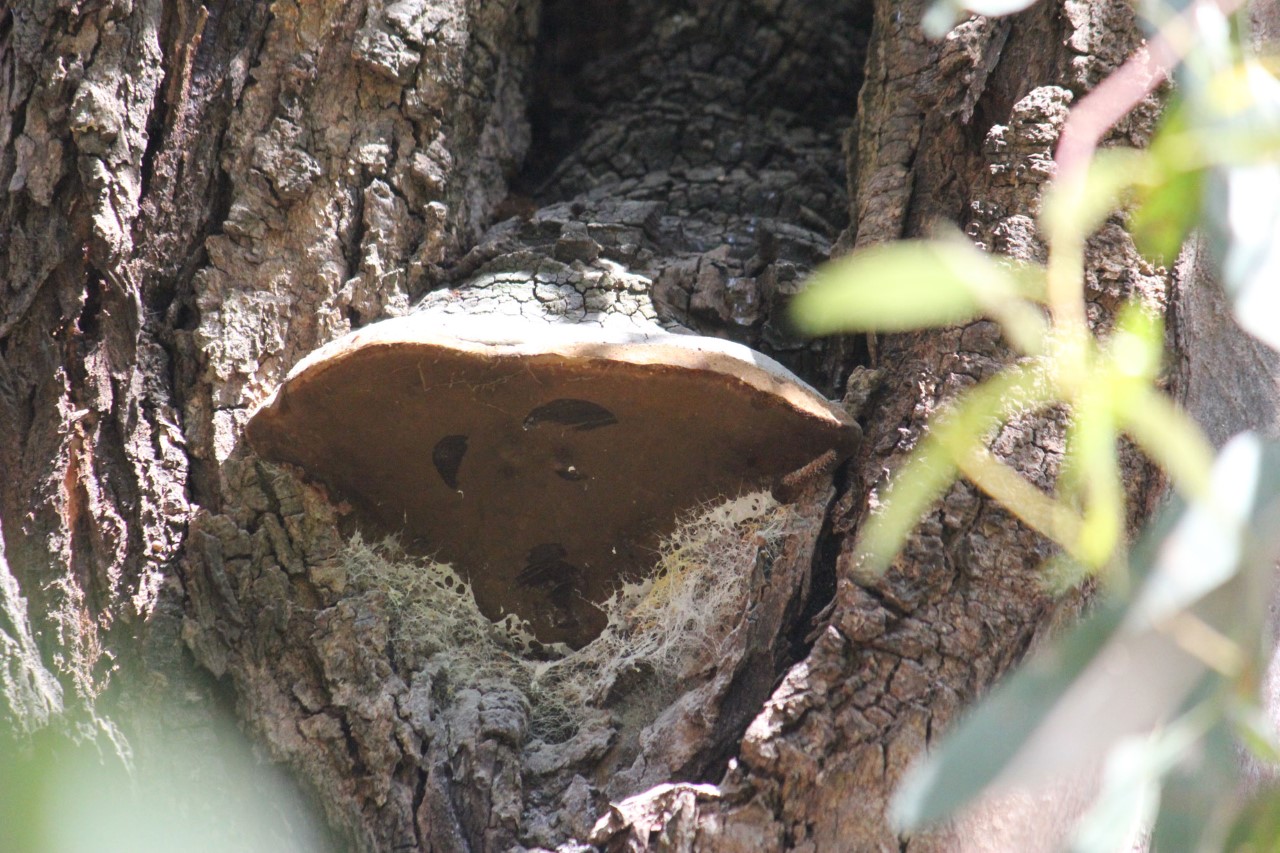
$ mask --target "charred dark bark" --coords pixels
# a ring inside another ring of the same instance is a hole
[[[0,14],[0,177],[6,189],[0,227],[0,488],[0,718],[30,729],[58,716],[99,717],[116,668],[201,685],[176,657],[178,635],[202,671],[231,686],[244,727],[315,793],[332,825],[363,849],[512,849],[584,841],[608,805],[662,782],[709,784],[668,790],[613,814],[593,842],[707,849],[894,849],[902,843],[884,823],[882,803],[907,762],[1080,599],[1054,600],[1035,574],[1049,549],[970,488],[959,486],[924,524],[887,578],[859,579],[848,551],[869,499],[945,398],[996,369],[1008,356],[991,324],[876,340],[803,341],[786,325],[785,305],[810,270],[836,250],[919,234],[950,222],[995,252],[1039,259],[1034,213],[1066,107],[1139,43],[1128,2],[1045,2],[1010,20],[972,20],[936,44],[917,34],[922,2],[635,2],[630,4],[459,0],[304,4],[115,2],[70,6],[26,0]],[[645,285],[656,319],[743,342],[771,354],[855,411],[868,437],[858,458],[798,498],[793,536],[763,565],[747,566],[758,613],[736,625],[717,662],[665,694],[643,679],[616,686],[589,724],[555,743],[537,734],[526,695],[493,682],[443,685],[427,659],[397,647],[387,600],[348,577],[339,558],[349,532],[340,504],[295,472],[258,461],[240,440],[247,415],[306,353],[352,329],[401,312],[446,287],[474,293],[501,276],[513,289],[481,294],[508,305],[538,264],[560,264],[571,287],[604,260]],[[1131,293],[1164,304],[1166,277],[1144,266],[1114,221],[1091,244],[1090,295],[1099,325]],[[995,448],[1035,481],[1051,481],[1061,448],[1061,424],[1049,419],[1010,426]],[[1152,103],[1116,133],[1140,143],[1156,108]],[[1129,477],[1135,496],[1154,495],[1159,483],[1135,461]],[[911,850],[988,836],[971,826],[950,839],[911,839]]]

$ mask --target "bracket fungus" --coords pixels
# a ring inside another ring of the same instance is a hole
[[[846,414],[774,361],[741,345],[693,335],[605,333],[598,327],[494,317],[435,317],[419,314],[376,323],[321,348],[299,363],[248,424],[249,444],[264,458],[294,464],[331,487],[354,507],[357,520],[377,535],[398,534],[408,549],[447,561],[468,577],[481,610],[493,620],[515,612],[543,643],[585,644],[603,629],[602,603],[623,578],[639,578],[653,568],[659,543],[681,514],[701,503],[771,486],[824,454],[845,457],[855,450],[861,432]]]

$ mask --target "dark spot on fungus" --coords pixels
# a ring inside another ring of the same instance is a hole
[[[450,489],[458,490],[458,476],[462,462],[468,447],[468,439],[466,435],[446,435],[435,444],[432,454],[432,461],[441,478]]]
[[[553,400],[532,410],[524,419],[523,426],[526,430],[534,428],[546,423],[559,424],[581,432],[618,424],[617,418],[612,412],[600,405],[586,400],[565,398]]]

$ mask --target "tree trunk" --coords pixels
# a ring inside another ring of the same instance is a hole
[[[1009,356],[991,322],[939,332],[805,342],[787,327],[783,309],[810,269],[834,252],[954,226],[993,252],[1042,261],[1035,214],[1067,107],[1140,44],[1128,0],[1047,0],[1008,20],[972,19],[935,44],[918,34],[923,2],[752,1],[438,0],[297,3],[20,0],[0,14],[0,178],[7,189],[0,217],[0,471],[0,717],[15,728],[114,724],[103,698],[138,707],[156,683],[192,718],[228,684],[245,730],[312,792],[332,827],[357,849],[503,850],[588,842],[613,849],[940,849],[977,844],[1034,849],[975,820],[904,843],[883,818],[885,799],[907,764],[1042,635],[1076,612],[1084,595],[1051,596],[1037,572],[1051,549],[970,487],[958,485],[923,523],[887,577],[860,578],[850,558],[852,538],[886,476],[946,397],[995,371]],[[640,281],[658,319],[760,348],[847,406],[865,430],[861,453],[793,504],[791,533],[764,570],[744,564],[757,612],[734,623],[717,661],[662,693],[652,683],[614,684],[586,724],[556,741],[539,733],[528,696],[506,683],[445,684],[429,656],[404,651],[387,597],[357,583],[341,559],[353,529],[341,503],[298,471],[257,458],[242,440],[246,419],[305,354],[355,328],[405,312],[430,293],[480,291],[554,261],[579,283],[599,257]],[[1117,219],[1091,240],[1088,277],[1091,318],[1101,328],[1131,294],[1170,306],[1171,276],[1140,261]],[[1061,417],[1015,423],[994,447],[1035,482],[1051,483],[1062,451]],[[1125,460],[1137,524],[1160,493],[1160,478],[1134,458]],[[1116,142],[1143,143],[1158,106],[1152,100],[1113,133]]]

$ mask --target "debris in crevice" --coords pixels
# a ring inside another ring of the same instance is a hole
[[[495,623],[482,614],[469,584],[450,565],[409,555],[392,539],[371,545],[356,534],[338,558],[355,589],[383,601],[391,627],[392,653],[402,672],[427,671],[442,697],[480,682],[505,683],[523,694],[529,703],[531,739],[549,745],[572,738],[587,719],[625,701],[639,684],[663,694],[660,701],[644,702],[656,712],[714,667],[721,647],[749,607],[752,588],[750,566],[771,560],[800,520],[793,506],[779,505],[768,493],[758,492],[704,507],[686,516],[661,544],[652,576],[623,584],[601,607],[607,624],[600,636],[580,649],[537,641],[526,622],[511,613]]]

